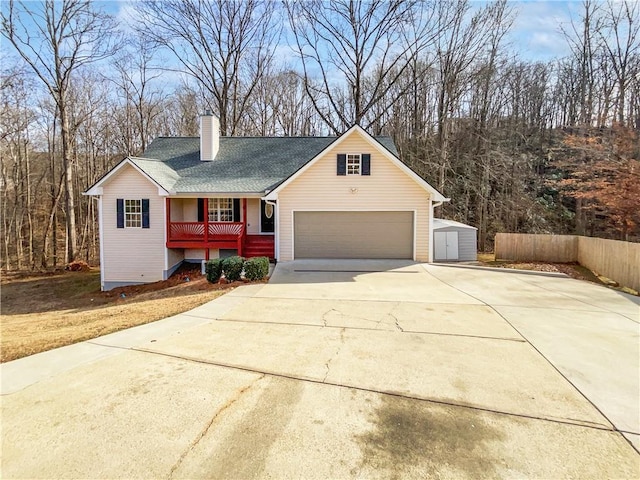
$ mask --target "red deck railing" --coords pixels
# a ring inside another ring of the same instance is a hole
[[[241,237],[244,231],[244,224],[241,222],[224,222],[208,223],[208,235],[205,235],[205,222],[170,222],[169,229],[168,241],[178,241],[201,242],[221,240],[236,240]]]

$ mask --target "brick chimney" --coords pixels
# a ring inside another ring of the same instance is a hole
[[[200,117],[200,161],[214,161],[219,149],[220,125],[219,119],[208,110]]]

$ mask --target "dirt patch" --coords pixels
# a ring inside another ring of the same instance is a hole
[[[186,265],[165,281],[142,285],[123,287],[106,292],[100,292],[100,274],[98,268],[87,271],[66,271],[62,270],[34,274],[21,272],[2,275],[2,287],[0,292],[2,319],[0,335],[0,361],[4,362],[154,321],[189,310],[209,301],[244,283],[238,282],[226,285],[210,284],[200,273],[199,266]]]
[[[558,263],[536,262],[522,262],[503,260],[496,261],[493,253],[478,253],[478,263],[483,266],[501,268],[505,268],[527,270],[545,272],[562,273],[579,280],[588,281],[604,285],[604,282],[596,275],[593,272],[577,263]]]

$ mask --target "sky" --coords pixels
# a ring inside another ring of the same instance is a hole
[[[565,56],[569,54],[568,46],[561,32],[561,26],[569,29],[571,17],[577,21],[581,13],[582,2],[577,0],[571,1],[510,1],[509,3],[518,13],[513,25],[509,38],[513,49],[518,52],[522,58],[537,61],[546,61]]]
[[[509,4],[517,14],[508,39],[513,51],[517,53],[523,60],[546,61],[564,56],[569,53],[567,44],[561,33],[561,25],[568,26],[572,15],[575,19],[579,17],[582,5],[581,0],[560,1],[556,0],[510,0]],[[132,10],[132,2],[124,1],[101,1],[100,3],[109,12],[123,19],[127,18]],[[477,0],[473,2],[479,6],[484,4],[486,0]]]
[[[561,32],[561,25],[569,29],[572,16],[577,21],[581,13],[582,7],[582,0],[555,1],[551,0],[509,0],[509,5],[514,11],[515,19],[506,40],[512,54],[525,61],[540,61],[545,62],[568,55],[569,51],[567,43]],[[126,26],[128,20],[135,19],[135,12],[133,6],[136,0],[97,0],[96,4],[108,13],[120,20],[121,27],[126,31],[130,28]],[[297,56],[285,45],[280,45],[277,50],[281,65],[290,63]],[[472,0],[472,5],[479,8],[485,5],[488,0]],[[0,7],[6,7],[6,0],[0,0]],[[2,47],[7,47],[6,42],[2,42]]]

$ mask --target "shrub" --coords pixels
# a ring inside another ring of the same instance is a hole
[[[246,260],[244,264],[245,278],[252,281],[256,280],[260,280],[264,278],[268,275],[269,271],[269,261],[268,257],[254,257]]]
[[[235,281],[240,280],[244,262],[244,258],[237,256],[232,256],[222,260],[222,269],[227,280],[230,281]]]
[[[205,267],[206,277],[209,282],[214,283],[218,282],[221,276],[222,272],[222,259],[214,259],[207,261]]]

